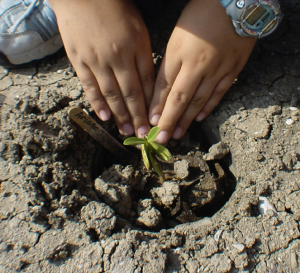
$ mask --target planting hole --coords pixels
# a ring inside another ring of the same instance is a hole
[[[94,182],[94,188],[100,199],[113,209],[123,222],[143,229],[155,231],[172,228],[179,224],[197,221],[205,217],[210,217],[220,210],[229,199],[235,189],[235,180],[228,167],[225,159],[217,161],[204,161],[203,156],[209,147],[206,140],[196,138],[195,130],[200,130],[193,124],[191,128],[181,140],[170,140],[167,147],[172,155],[172,162],[161,162],[165,177],[165,182],[153,171],[147,171],[142,161],[141,152],[137,149],[129,146],[130,156],[123,161],[109,153],[104,154],[103,148],[99,147],[95,153],[92,169],[92,178]]]

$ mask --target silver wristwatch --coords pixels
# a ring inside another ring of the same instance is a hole
[[[238,35],[245,37],[249,36],[253,37],[260,38],[264,37],[272,33],[277,27],[282,19],[282,15],[279,4],[277,0],[220,0],[221,4],[225,7],[227,13],[231,18],[236,31]]]

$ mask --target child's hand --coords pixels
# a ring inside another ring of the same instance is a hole
[[[191,0],[185,8],[170,38],[164,58],[155,84],[154,93],[150,108],[149,118],[152,125],[157,125],[161,130],[156,140],[162,143],[166,143],[170,137],[177,139],[182,137],[194,118],[199,121],[205,118],[214,108],[219,102],[245,64],[255,44],[256,39],[240,37],[236,34],[230,19],[225,10],[218,0]]]
[[[149,107],[152,94],[155,76],[150,41],[147,30],[140,14],[130,0],[91,0],[87,1],[77,0],[49,0],[57,16],[59,28],[61,33],[68,56],[74,67],[93,109],[102,120],[108,120],[112,114],[121,133],[128,135],[134,133],[140,137],[148,132],[150,128],[146,107],[146,103]]]

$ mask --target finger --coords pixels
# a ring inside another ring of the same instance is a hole
[[[201,121],[207,117],[219,103],[222,98],[231,86],[232,85],[235,78],[232,74],[231,74],[224,76],[216,86],[211,96],[199,113],[198,113],[196,117],[196,121],[200,122]]]
[[[149,108],[151,101],[153,93],[154,84],[155,78],[155,74],[154,65],[151,52],[152,52],[151,48],[147,49],[136,57],[136,65],[143,91],[146,105],[147,108]]]
[[[134,133],[134,127],[133,129],[131,118],[124,101],[119,85],[113,72],[110,67],[105,67],[97,73],[97,77],[101,92],[114,117],[114,119],[118,127],[121,134],[126,135],[130,135]]]
[[[192,70],[189,66],[183,66],[178,74],[176,79],[167,99],[163,112],[159,121],[158,126],[161,130],[157,138],[157,142],[166,143],[172,134],[177,122],[185,111],[190,102],[194,95],[199,85],[205,78],[202,77],[202,72],[197,69]],[[198,113],[196,111],[195,115]]]
[[[223,69],[221,63],[211,71],[217,71],[212,76],[206,75],[201,82],[198,87],[186,110],[178,121],[177,125],[172,134],[172,138],[177,139],[181,138],[188,128],[195,117],[199,121],[205,118],[215,107],[232,84],[235,77],[239,72],[239,66],[234,63],[230,67],[226,68],[228,72],[224,77],[224,69]],[[207,105],[204,112],[201,111]]]
[[[170,91],[177,76],[180,70],[182,65],[181,61],[168,55],[168,50],[164,57],[155,82],[153,97],[150,105],[149,112],[149,118],[150,122],[153,126],[157,126],[163,110],[168,96]]]
[[[145,102],[143,91],[143,87],[142,87],[135,63],[133,58],[133,62],[127,62],[126,67],[117,67],[114,71],[117,80],[122,94],[122,96],[128,111],[132,121],[135,132],[138,137],[142,137],[147,134],[150,129],[150,126],[147,118]]]
[[[105,121],[109,120],[111,116],[111,112],[106,102],[101,93],[97,80],[94,75],[90,69],[86,64],[82,63],[78,64],[73,64],[76,71],[78,77],[81,83],[82,87],[85,92],[88,99],[91,105],[95,112],[101,120]]]
[[[178,120],[176,126],[172,132],[172,138],[176,139],[180,139],[184,134],[190,125],[192,121],[207,102],[209,99],[211,94],[215,87],[215,83],[217,80],[210,77],[204,77],[198,87],[185,110]]]

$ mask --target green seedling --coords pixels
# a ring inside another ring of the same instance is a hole
[[[159,160],[158,162],[158,158],[164,161],[170,161],[172,157],[172,156],[168,149],[162,145],[154,141],[159,131],[159,127],[154,127],[149,131],[148,135],[143,138],[131,137],[126,139],[123,143],[125,145],[141,145],[141,150],[143,161],[147,170],[153,169],[155,172],[165,180],[165,177],[161,166]]]

